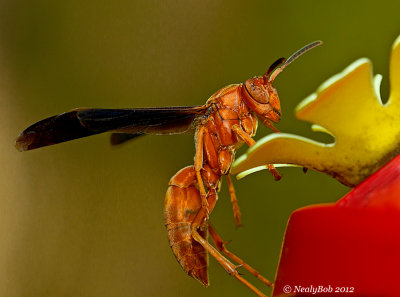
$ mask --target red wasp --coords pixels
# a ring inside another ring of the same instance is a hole
[[[204,105],[183,107],[144,108],[136,109],[100,109],[80,108],[45,119],[32,125],[22,132],[16,141],[17,150],[24,151],[59,143],[108,131],[112,132],[111,143],[117,145],[143,134],[175,134],[194,131],[196,152],[193,165],[183,168],[171,178],[165,199],[165,218],[171,249],[186,273],[208,287],[208,252],[224,267],[227,272],[248,287],[259,296],[266,296],[240,275],[237,270],[238,266],[231,263],[221,252],[247,270],[267,285],[273,284],[238,257],[226,249],[224,242],[209,222],[209,216],[217,202],[222,176],[226,176],[236,224],[241,225],[240,212],[234,188],[229,173],[237,150],[244,142],[250,146],[256,142],[251,138],[255,135],[258,124],[257,118],[267,127],[277,132],[273,124],[279,121],[281,116],[280,101],[276,90],[272,85],[274,80],[283,69],[301,55],[323,42],[316,41],[300,49],[287,59],[281,58],[274,62],[262,77],[253,77],[240,84],[229,85],[213,94]],[[272,164],[267,166],[277,181],[281,177]],[[207,240],[208,231],[215,243],[217,250]]]

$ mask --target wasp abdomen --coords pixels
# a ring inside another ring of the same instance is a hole
[[[197,187],[197,181],[194,166],[189,166],[180,170],[171,178],[166,195],[164,212],[169,241],[173,252],[176,258],[186,273],[198,280],[205,286],[209,286],[207,266],[208,268],[208,255],[203,246],[193,239],[191,229],[191,224],[201,207],[201,198],[200,193]],[[207,230],[203,231],[199,230],[199,234],[207,240]]]

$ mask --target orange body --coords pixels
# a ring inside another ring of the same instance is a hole
[[[245,142],[233,130],[234,125],[241,127],[250,137],[255,135],[258,123],[256,116],[247,106],[243,98],[242,91],[243,85],[230,85],[212,96],[206,103],[209,107],[209,111],[197,128],[195,136],[196,144],[200,142],[198,130],[204,129],[203,138],[203,159],[201,163],[201,177],[207,192],[207,197],[209,214],[215,206],[221,182],[221,176],[228,174],[234,159],[236,149]],[[207,271],[207,250],[193,238],[191,225],[202,206],[201,196],[194,166],[190,166],[181,170],[170,179],[165,201],[165,216],[170,244],[174,254],[184,270],[190,275],[205,285],[209,285]],[[203,217],[198,231],[202,237],[207,239],[207,217]]]

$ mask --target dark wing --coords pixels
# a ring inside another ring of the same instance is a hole
[[[81,108],[45,119],[34,124],[23,131],[16,141],[16,146],[18,150],[23,151],[59,143],[71,140],[109,131],[126,134],[170,134],[183,133],[193,128],[195,119],[205,114],[207,110],[207,106],[192,106],[190,107],[141,108],[139,109],[91,109]]]

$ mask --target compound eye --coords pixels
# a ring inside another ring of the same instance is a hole
[[[247,80],[245,84],[247,90],[253,99],[260,103],[265,104],[269,103],[269,95],[267,91],[261,86],[257,84],[250,80]]]

